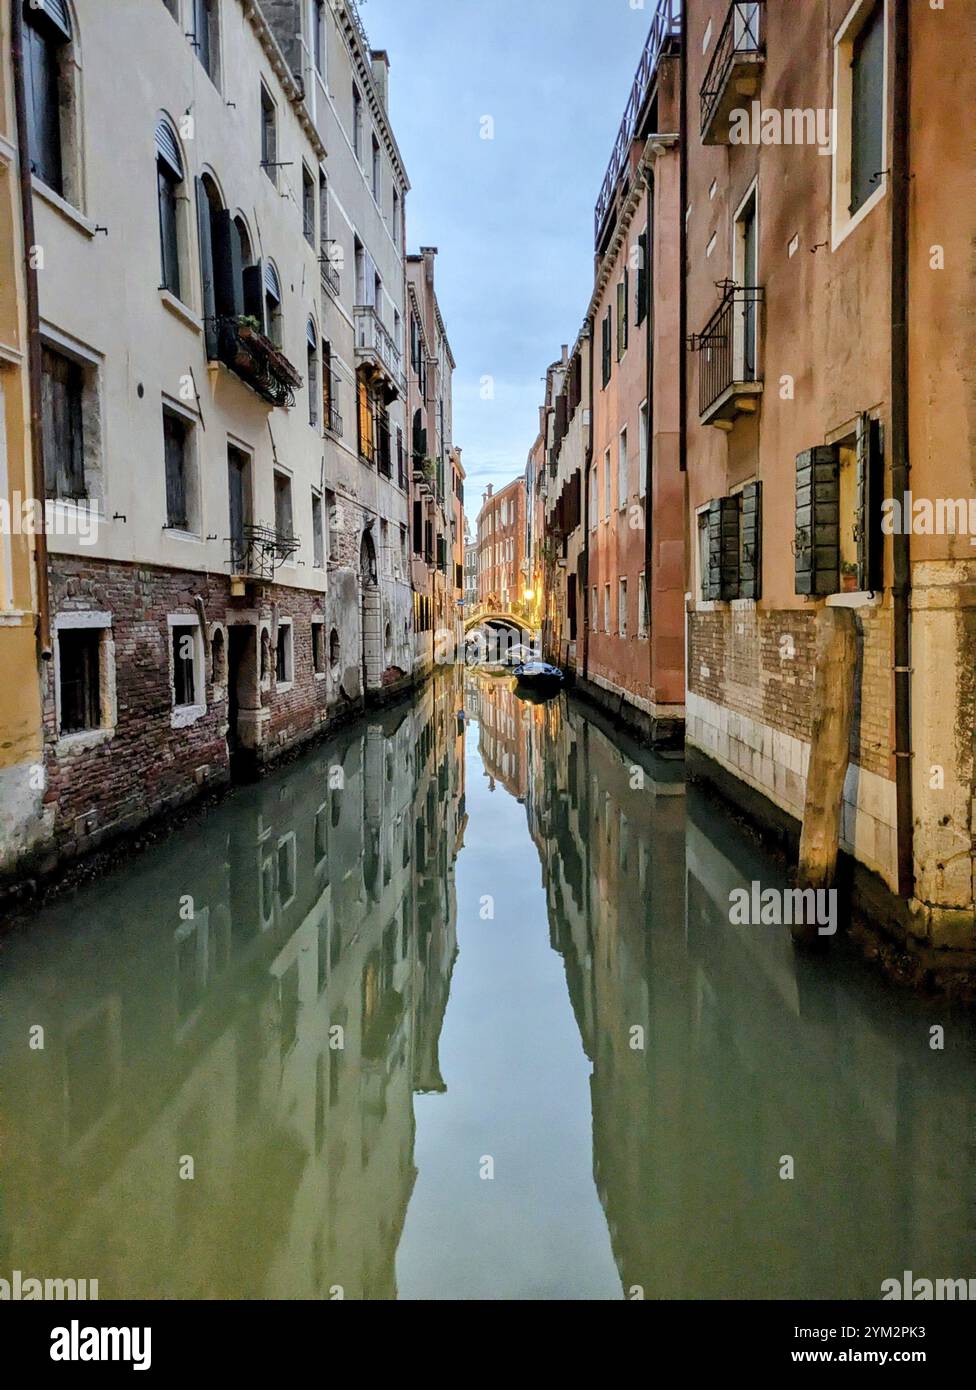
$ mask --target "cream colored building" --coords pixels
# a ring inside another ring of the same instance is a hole
[[[43,359],[44,445],[49,512],[54,650],[44,689],[48,797],[56,806],[54,853],[69,856],[193,797],[204,784],[244,773],[318,731],[334,712],[400,687],[412,674],[405,478],[397,463],[402,437],[403,204],[407,180],[385,115],[386,58],[370,53],[353,5],[258,5],[246,0],[150,0],[107,6],[99,0],[48,0],[24,12]]]

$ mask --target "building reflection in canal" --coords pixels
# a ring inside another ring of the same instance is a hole
[[[196,819],[178,834],[0,938],[0,1035],[4,1053],[0,1272],[99,1279],[101,1297],[396,1297],[398,1249],[415,1185],[418,1104],[451,1107],[477,1074],[455,1029],[450,1068],[440,1062],[453,982],[478,931],[479,881],[457,889],[456,862],[467,834],[493,880],[509,873],[511,845],[493,852],[482,809],[467,824],[465,774],[525,808],[524,856],[539,859],[550,945],[563,964],[540,1008],[574,1016],[589,1072],[592,1177],[606,1224],[613,1297],[878,1297],[881,1281],[908,1268],[926,1276],[971,1276],[976,1201],[973,1031],[963,1019],[891,991],[835,942],[825,959],[797,956],[784,933],[729,924],[728,891],[754,879],[782,884],[778,870],[711,805],[683,787],[680,767],[631,746],[566,697],[540,706],[516,700],[506,680],[442,673],[414,701],[375,715]],[[446,1209],[418,1228],[436,1294],[453,1297],[457,1286],[438,1267],[437,1243],[459,1213]],[[493,1296],[524,1293],[518,1238],[484,1277]],[[553,1269],[546,1291],[570,1297],[594,1286],[572,1267]],[[547,1150],[536,1159],[541,1184],[560,1155]],[[467,1149],[442,1155],[448,1166],[475,1162]],[[930,1028],[945,1025],[945,1050],[930,1047]],[[795,1179],[780,1178],[782,1156],[794,1158]],[[35,1026],[44,1027],[43,1049],[26,1046]],[[482,1256],[473,1243],[460,1256],[475,1266]]]

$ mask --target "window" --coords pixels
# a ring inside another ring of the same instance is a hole
[[[379,143],[374,134],[372,141],[371,186],[372,196],[378,205],[381,201],[381,163]]]
[[[886,0],[862,0],[852,10],[834,42],[834,115],[832,214],[832,243],[835,248],[878,200],[887,184],[887,144],[885,104],[886,30]]]
[[[312,658],[314,674],[320,677],[326,675],[325,634],[324,621],[319,619],[313,619],[311,627],[312,645]]]
[[[395,245],[398,249],[401,241],[400,234],[401,212],[401,201],[399,191],[394,187],[392,194],[392,237]]]
[[[70,68],[69,49],[72,36],[70,18],[65,0],[50,0],[44,6],[24,4],[24,62],[26,71],[28,142],[31,172],[60,195],[70,197],[71,191],[65,187],[64,148],[65,119],[68,115],[66,99]]]
[[[606,387],[611,377],[612,310],[608,308],[602,322],[602,386]]]
[[[605,633],[610,634],[612,630],[611,625],[611,588],[608,582],[604,587],[604,623],[603,625]]]
[[[626,578],[620,578],[618,582],[618,630],[621,637],[626,638],[628,634],[628,582]]]
[[[318,428],[319,393],[318,372],[318,358],[317,335],[314,323],[310,318],[307,323],[307,386],[309,410],[309,424],[314,428]]]
[[[628,432],[626,428],[620,432],[618,444],[618,506],[621,510],[626,506],[629,494]]]
[[[276,663],[275,668],[276,684],[279,686],[292,684],[294,679],[293,650],[293,629],[291,619],[281,619],[278,626],[275,659]]]
[[[268,338],[279,349],[282,345],[282,315],[281,310],[282,300],[280,282],[277,271],[272,262],[268,261],[264,266],[264,291],[265,327]]]
[[[84,370],[79,363],[45,346],[42,350],[42,399],[43,441],[46,493],[49,498],[82,499],[88,496],[85,475],[85,442],[83,422]]]
[[[636,292],[636,323],[639,327],[646,317],[649,310],[649,292],[648,239],[647,233],[641,233],[638,238],[638,268]]]
[[[592,632],[597,632],[599,628],[598,601],[598,589],[594,586],[591,591],[590,625]]]
[[[313,248],[315,245],[316,226],[315,211],[315,185],[312,175],[307,167],[303,164],[302,172],[303,188],[302,208],[303,212],[303,232],[306,240]]]
[[[261,88],[261,164],[272,183],[277,184],[277,136],[275,103],[262,83]]]
[[[191,479],[191,425],[189,421],[168,407],[163,408],[163,426],[167,527],[187,531],[191,529],[190,491]]]
[[[608,521],[611,513],[612,503],[611,451],[609,448],[605,451],[604,462],[604,519]]]
[[[708,600],[709,562],[709,542],[708,509],[706,508],[697,514],[697,545],[699,576],[699,592],[702,600]]]
[[[274,477],[275,528],[278,536],[289,539],[293,537],[292,483],[290,477],[276,470]]]
[[[202,66],[216,85],[218,79],[218,58],[219,54],[218,37],[218,0],[191,0],[193,17],[193,29],[191,41]]]
[[[648,635],[648,601],[647,578],[646,573],[641,573],[639,578],[638,601],[638,639],[646,639]]]
[[[321,495],[313,490],[312,497],[313,562],[314,566],[320,569],[324,567],[325,559],[323,512],[323,504]]]
[[[229,521],[232,556],[232,569],[235,574],[243,572],[245,557],[245,529],[251,520],[250,485],[250,458],[235,446],[228,446]]]
[[[339,436],[342,432],[342,423],[338,408],[338,383],[333,372],[331,343],[324,341],[322,347],[322,377],[323,423],[326,428]]]
[[[629,277],[628,272],[625,268],[622,281],[618,283],[617,290],[617,361],[622,358],[628,346],[629,320]]]
[[[329,645],[329,662],[331,671],[334,677],[338,675],[341,649],[339,635],[337,629],[333,628],[330,632]]]
[[[374,462],[374,426],[373,403],[368,383],[364,375],[360,373],[357,378],[358,422],[358,444],[360,457],[369,462]]]
[[[108,690],[107,665],[110,655],[110,627],[106,626],[57,626],[57,685],[60,734],[67,735],[107,727],[112,721],[106,698]],[[82,622],[86,615],[80,615]]]
[[[196,705],[197,701],[196,662],[196,653],[198,626],[191,624],[174,624],[170,628],[173,665],[173,703],[176,708]]]
[[[757,196],[755,186],[747,196],[736,216],[734,250],[734,278],[737,284],[754,290],[759,284],[757,218]],[[733,371],[735,381],[752,381],[757,379],[757,320],[758,300],[754,294],[744,296],[741,305],[736,305],[734,327],[734,350]]]
[[[590,524],[590,528],[595,529],[599,520],[598,472],[597,467],[593,465],[590,475],[590,497],[589,502]]]
[[[640,407],[639,416],[639,495],[642,499],[647,493],[648,474],[647,465],[648,456],[647,452],[648,444],[648,405],[646,401]]]
[[[327,74],[327,42],[325,26],[325,20],[326,0],[310,0],[310,17],[313,61],[316,72],[323,77]]]
[[[876,0],[863,26],[854,39],[851,66],[851,179],[849,212],[852,216],[863,206],[878,187],[883,164],[884,86],[884,5],[881,0]]]
[[[157,125],[155,134],[158,208],[161,258],[161,287],[179,298],[181,294],[179,239],[179,202],[184,175],[179,147],[175,134],[167,121],[161,120]]]
[[[326,537],[327,543],[326,552],[330,561],[337,559],[338,552],[337,550],[339,523],[339,516],[334,491],[325,491],[325,523],[327,528]]]
[[[353,147],[356,158],[361,164],[363,157],[362,141],[363,127],[362,98],[358,88],[354,82],[352,90],[353,114]]]

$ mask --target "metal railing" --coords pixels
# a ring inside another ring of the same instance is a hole
[[[630,146],[636,134],[637,121],[648,94],[662,52],[669,39],[679,36],[681,25],[681,0],[657,0],[657,7],[644,48],[596,205],[594,235],[598,243],[618,179],[625,164]]]
[[[340,295],[341,283],[339,271],[327,255],[320,258],[321,277],[322,283],[337,299]]]
[[[273,580],[277,569],[300,549],[300,540],[294,534],[279,532],[275,528],[261,524],[246,524],[239,535],[229,538],[231,575],[269,581]]]
[[[736,57],[743,54],[757,55],[762,52],[762,19],[766,0],[732,0],[700,90],[701,131],[705,131],[729,79],[729,74]]]
[[[338,410],[335,406],[330,405],[328,409],[328,414],[327,429],[335,436],[341,438],[343,434],[343,424],[342,417]]]
[[[365,353],[378,358],[390,376],[401,390],[406,386],[402,367],[402,356],[392,337],[381,321],[373,306],[354,306],[357,353]]]
[[[703,416],[734,382],[757,382],[758,306],[763,300],[763,288],[751,286],[739,286],[729,282],[721,282],[722,301],[703,331],[689,339],[689,348],[701,354],[699,373],[699,413]]]

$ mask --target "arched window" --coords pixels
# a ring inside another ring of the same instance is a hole
[[[176,135],[168,121],[161,118],[156,127],[155,136],[158,206],[161,261],[161,286],[179,298],[181,294],[179,240],[179,199],[184,177],[183,163]]]
[[[77,202],[77,191],[71,188],[68,165],[71,151],[66,140],[73,109],[69,56],[73,35],[67,0],[23,0],[24,40],[27,98],[28,145],[31,171],[58,194]]]
[[[265,318],[267,336],[278,349],[282,346],[281,291],[278,274],[272,262],[268,261],[264,267]]]
[[[318,343],[316,329],[313,321],[310,317],[307,322],[307,383],[309,406],[309,423],[314,428],[318,428]]]

